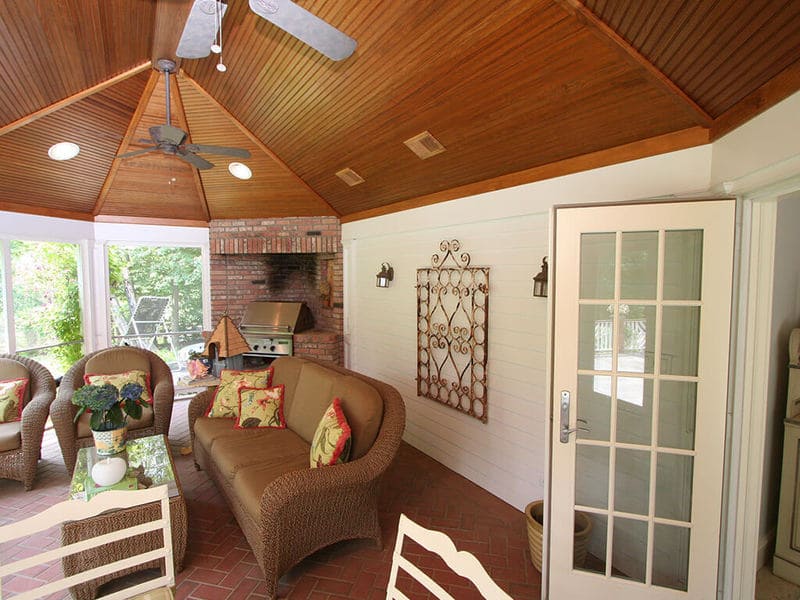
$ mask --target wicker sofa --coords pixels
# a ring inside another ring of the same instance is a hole
[[[279,578],[294,565],[319,549],[341,540],[369,537],[382,545],[377,506],[380,480],[396,454],[405,425],[405,408],[400,394],[389,385],[330,363],[297,357],[281,357],[274,361],[273,385],[284,385],[284,411],[287,429],[234,430],[232,419],[209,418],[204,415],[213,396],[214,388],[197,395],[189,405],[189,423],[196,465],[206,471],[225,497],[253,551],[265,576],[268,593],[275,598]],[[340,398],[343,410],[352,430],[352,453],[349,463],[310,469],[309,452],[315,427],[334,397]]]

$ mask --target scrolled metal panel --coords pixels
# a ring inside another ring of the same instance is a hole
[[[488,419],[487,355],[488,327],[489,267],[470,267],[470,254],[465,252],[458,254],[461,248],[459,240],[443,240],[439,247],[443,254],[433,254],[430,268],[417,269],[417,309],[418,339],[417,394],[434,400],[478,419],[485,423]]]

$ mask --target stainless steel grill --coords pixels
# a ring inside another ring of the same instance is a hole
[[[291,356],[293,352],[293,334],[313,327],[313,317],[307,306],[302,302],[254,301],[246,307],[239,329],[251,348],[251,351],[244,356],[274,357],[283,356]]]

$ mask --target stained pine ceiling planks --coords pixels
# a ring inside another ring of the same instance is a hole
[[[0,161],[0,209],[102,220],[144,220],[200,224],[215,218],[335,215],[351,220],[708,142],[800,89],[800,3],[793,0],[612,0],[516,0],[479,4],[458,0],[379,2],[372,0],[296,0],[303,6],[359,41],[354,56],[334,63],[250,11],[246,0],[229,0],[223,29],[225,74],[215,70],[216,58],[180,61],[173,117],[196,143],[245,147],[251,151],[252,180],[239,181],[227,174],[227,157],[205,156],[218,166],[202,173],[161,152],[115,161],[114,154],[135,147],[150,125],[163,123],[163,83],[149,84],[151,71],[141,72],[142,63],[163,56],[171,59],[191,0],[22,0],[0,3]],[[427,129],[447,148],[445,152],[421,161],[402,142]],[[79,158],[60,164],[45,158],[46,146],[68,135],[81,140]],[[364,177],[365,183],[350,188],[334,175],[349,167]]]

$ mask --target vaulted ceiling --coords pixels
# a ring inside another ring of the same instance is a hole
[[[217,166],[204,172],[160,151],[118,160],[115,155],[144,147],[149,127],[166,122],[164,79],[151,65],[159,58],[173,58],[192,0],[17,0],[0,4],[0,209],[98,221],[204,224],[210,219],[326,215],[352,220],[706,143],[733,129],[800,88],[800,2],[793,0],[512,0],[479,3],[463,0],[298,0],[299,4],[357,40],[356,53],[341,62],[333,62],[250,11],[247,0],[229,0],[223,27],[225,74],[215,70],[216,57],[181,61],[172,86],[172,123],[188,132],[193,143],[248,148],[253,178],[241,181],[229,175],[226,156],[203,155]],[[427,130],[444,145],[446,151],[421,161],[402,142]],[[71,140],[82,147],[77,158],[57,163],[46,156],[50,144]],[[366,180],[351,188],[335,175],[349,167]]]

